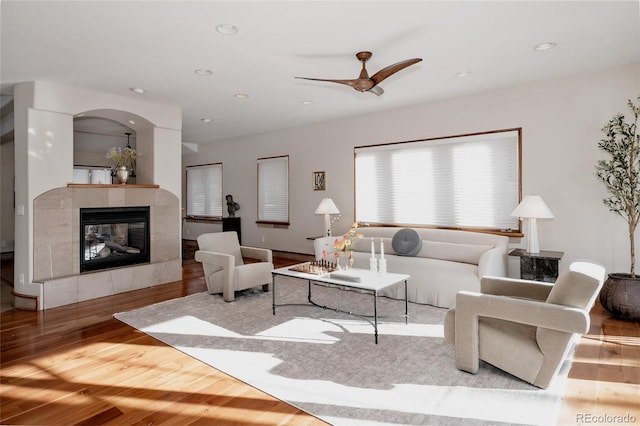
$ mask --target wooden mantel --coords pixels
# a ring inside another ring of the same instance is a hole
[[[87,184],[69,183],[66,187],[73,188],[159,188],[159,185],[149,184]]]

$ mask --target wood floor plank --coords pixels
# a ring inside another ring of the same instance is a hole
[[[12,310],[0,314],[0,424],[85,425],[233,425],[325,425],[322,421],[235,379],[113,318],[114,313],[134,309],[206,290],[200,263],[188,261],[183,266],[183,279],[178,282],[38,312]],[[565,425],[577,424],[584,414],[633,415],[640,421],[640,323],[614,319],[597,303],[591,313],[591,331],[581,338],[574,357],[559,423]],[[293,262],[282,261],[277,267]]]

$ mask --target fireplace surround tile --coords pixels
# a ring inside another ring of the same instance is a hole
[[[182,258],[169,261],[159,263],[160,269],[160,277],[161,281],[167,283],[174,282],[182,280]]]
[[[47,309],[78,302],[78,276],[72,276],[47,282],[43,289],[43,309]]]
[[[40,260],[34,263],[34,277],[38,277],[38,281],[46,279],[51,279],[55,277],[64,277],[74,275],[74,272],[80,269],[74,269],[73,255],[70,257],[69,253],[78,253],[77,247],[75,251],[72,241],[63,241],[57,242],[45,242],[34,244],[34,258],[41,259],[47,259],[47,261]]]
[[[115,206],[123,205],[113,202],[111,202],[109,194],[110,189],[97,188],[93,189],[83,188],[72,188],[72,206],[74,209],[78,209],[82,207],[92,207]],[[51,191],[57,191],[59,188]]]
[[[180,280],[182,275],[180,224],[180,209],[177,197],[168,191],[158,188],[130,188],[118,186],[102,188],[57,188],[42,194],[34,200],[34,281],[43,283],[43,300],[40,305],[45,309],[91,299]],[[93,207],[129,207],[150,205],[151,263],[100,271],[80,273],[79,244],[80,208]]]
[[[39,197],[39,202],[36,208],[43,210],[51,210],[70,209],[74,206],[72,204],[73,196],[73,192],[72,188],[60,188],[60,191],[50,191],[43,194]]]
[[[150,191],[144,188],[132,188],[126,190],[123,194],[124,198],[123,201],[124,205],[155,205],[154,195],[154,191]]]
[[[78,301],[80,302],[93,299],[107,296],[115,294],[112,274],[108,270],[96,273],[79,275],[78,280]]]
[[[134,276],[134,272],[132,268],[121,268],[117,269],[109,270],[113,285],[114,294],[126,292],[131,291],[135,289],[133,283]]]
[[[141,265],[141,266],[133,270],[133,277],[132,282],[133,290],[141,289],[149,286],[144,283],[153,282],[159,282],[161,274],[159,264],[155,263],[156,264],[151,264]]]

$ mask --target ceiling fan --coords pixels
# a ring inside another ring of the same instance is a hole
[[[423,58],[415,58],[404,60],[386,67],[375,73],[373,76],[369,77],[366,67],[366,62],[371,58],[372,53],[368,51],[364,51],[356,53],[356,58],[362,62],[362,68],[358,78],[349,80],[339,79],[326,79],[299,77],[294,78],[309,80],[330,82],[342,84],[350,86],[356,90],[362,92],[371,92],[379,96],[383,94],[384,90],[377,85],[382,81],[405,68],[421,61]]]

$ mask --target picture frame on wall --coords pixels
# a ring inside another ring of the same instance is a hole
[[[325,171],[314,171],[313,174],[313,190],[316,191],[322,191],[326,190],[326,178]]]

